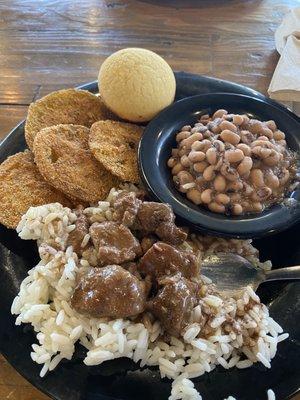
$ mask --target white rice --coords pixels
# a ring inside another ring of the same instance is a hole
[[[273,390],[269,389],[267,392],[268,400],[276,400],[275,393],[274,394]]]
[[[288,338],[279,324],[270,317],[267,307],[263,306],[252,288],[247,286],[239,298],[221,298],[217,293],[208,291],[194,309],[191,323],[185,330],[181,338],[171,337],[168,342],[161,341],[163,330],[159,321],[139,323],[130,320],[99,318],[88,318],[78,313],[70,307],[70,299],[76,284],[76,276],[87,272],[95,260],[92,252],[85,251],[80,260],[71,247],[66,247],[69,232],[73,229],[77,217],[71,210],[56,203],[37,207],[31,207],[23,217],[17,228],[20,237],[24,239],[35,239],[39,242],[40,262],[28,274],[21,284],[19,293],[13,301],[11,312],[17,316],[15,324],[29,323],[33,326],[38,344],[33,344],[31,358],[42,366],[40,377],[56,368],[62,359],[72,359],[76,342],[80,342],[87,350],[84,363],[89,366],[98,365],[105,361],[121,357],[131,358],[142,365],[158,366],[161,376],[173,379],[172,389],[169,400],[198,400],[202,398],[195,388],[191,378],[198,377],[220,365],[227,370],[233,367],[247,368],[256,362],[261,362],[265,367],[270,368],[271,359],[275,356],[278,343]],[[269,268],[269,264],[260,264],[257,258],[257,253],[249,241],[241,241],[198,237],[193,235],[192,239],[199,249],[202,256],[226,249],[242,254],[264,268]],[[110,203],[117,196],[118,190],[112,190],[106,201],[84,210],[91,222],[103,220],[111,216]],[[274,400],[274,393],[269,389],[268,400]],[[82,243],[83,248],[90,238],[87,234]],[[124,190],[137,190],[132,185]]]
[[[274,391],[270,389],[268,389],[267,392],[267,400],[276,400],[276,397]],[[225,399],[223,400],[238,400],[235,397],[231,396],[230,396]]]

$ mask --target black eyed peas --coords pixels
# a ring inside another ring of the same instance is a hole
[[[206,161],[202,161],[200,162],[196,162],[193,166],[194,171],[197,173],[203,173],[206,168],[208,167],[208,163]],[[172,172],[173,174],[173,171]]]
[[[200,150],[201,150],[206,153],[208,149],[212,147],[212,144],[210,140],[206,139],[205,139],[200,143],[201,147]]]
[[[273,137],[273,131],[270,129],[266,127],[264,127],[263,129],[262,127],[261,133],[262,131],[262,136],[264,136],[268,138],[268,139],[272,139]]]
[[[183,184],[194,182],[194,178],[188,171],[182,170],[177,175],[178,180],[180,185],[185,185]]]
[[[187,191],[186,195],[189,200],[191,200],[194,204],[198,205],[202,203],[201,197],[201,193],[198,189],[192,188],[191,189]]]
[[[250,145],[251,143],[254,139],[255,138],[253,134],[250,132],[246,130],[241,130],[240,133],[241,142],[245,144]]]
[[[244,190],[246,195],[247,195],[247,197],[251,195],[254,191],[254,190],[253,186],[249,185],[248,183],[244,182],[243,187]]]
[[[290,174],[289,170],[285,169],[283,169],[280,174],[279,179],[280,184],[282,185],[286,184],[286,183],[289,179],[290,178]]]
[[[238,171],[233,167],[231,165],[224,162],[221,167],[220,170],[221,174],[229,181],[234,181],[238,179],[239,177]]]
[[[250,119],[247,115],[243,115],[244,123],[242,124],[247,124],[248,123]]]
[[[188,149],[190,149],[193,143],[197,141],[201,141],[203,138],[202,134],[199,132],[193,134],[179,142],[179,147],[184,147]]]
[[[272,120],[266,122],[266,126],[274,132],[277,128],[277,127],[274,121]]]
[[[189,166],[191,163],[187,155],[183,155],[180,160],[180,161],[184,168],[185,167],[189,167]]]
[[[176,141],[179,142],[180,142],[185,139],[189,137],[190,136],[190,132],[186,131],[183,131],[179,133],[176,136]]]
[[[253,162],[251,157],[247,156],[246,155],[237,167],[237,170],[240,176],[244,176],[248,174],[250,171],[253,165]]]
[[[232,202],[233,203],[237,203],[241,202],[241,197],[240,193],[232,193],[234,194],[230,194],[230,198]]]
[[[177,164],[177,160],[173,157],[171,157],[168,161],[167,163],[168,167],[172,168]]]
[[[180,157],[186,154],[186,148],[185,147],[181,147],[183,148],[179,149],[178,154],[179,158]]]
[[[243,189],[243,183],[241,181],[237,180],[235,181],[229,182],[226,187],[228,192],[235,192]]]
[[[220,213],[225,213],[225,209],[226,210],[224,205],[216,202],[214,201],[208,204],[208,208],[213,212]]]
[[[222,131],[227,130],[234,132],[238,131],[237,130],[237,126],[234,123],[224,120],[220,123],[220,127]]]
[[[261,212],[263,210],[263,206],[262,203],[258,202],[253,202],[252,205],[253,211],[256,212]]]
[[[227,142],[233,145],[237,145],[240,141],[240,136],[232,131],[227,129],[226,129],[221,132],[220,137],[224,142]]]
[[[230,202],[230,197],[227,195],[223,193],[220,193],[215,196],[215,199],[218,203],[226,205],[227,204]]]
[[[234,125],[239,126],[243,124],[244,120],[243,116],[241,115],[233,115],[233,119],[232,121]]]
[[[203,172],[203,177],[206,181],[210,181],[214,179],[215,175],[214,167],[211,165],[207,167],[206,167],[204,171]]]
[[[191,146],[191,150],[195,151],[199,151],[203,149],[204,146],[202,141],[195,141]]]
[[[184,170],[184,169],[183,165],[179,162],[178,162],[173,166],[172,170],[172,174],[175,175],[177,175],[180,171]]]
[[[252,169],[250,173],[250,178],[251,182],[254,187],[261,187],[265,186],[264,179],[264,175],[261,169]]]
[[[236,163],[241,161],[244,159],[244,155],[243,151],[237,148],[233,150],[229,150],[225,151],[225,160],[226,160],[230,163]]]
[[[258,147],[258,156],[262,159],[265,159],[269,157],[273,154],[274,154],[274,151],[273,150],[268,148]],[[256,146],[255,149],[254,147],[252,151],[254,154],[254,150],[257,149],[257,147]]]
[[[268,187],[272,188],[273,189],[278,188],[280,185],[279,178],[271,171],[273,170],[268,170],[270,171],[266,171],[265,176],[265,181]]]
[[[261,202],[268,199],[272,194],[272,190],[269,188],[265,186],[260,188],[255,192],[254,191],[251,197],[254,201],[261,201]]]
[[[277,152],[273,151],[268,157],[264,158],[263,162],[268,166],[276,166],[278,163],[280,159],[280,154]]]
[[[251,154],[251,148],[247,145],[243,143],[241,143],[237,145],[237,149],[243,150],[241,151],[243,152],[245,156],[250,156]]]
[[[243,209],[242,205],[238,204],[233,204],[232,209],[232,213],[235,215],[239,215],[243,213]]]
[[[226,180],[221,174],[218,174],[214,180],[214,188],[216,191],[221,193],[225,192],[226,186],[227,185]]]
[[[228,111],[224,109],[220,109],[218,110],[213,114],[212,118],[213,120],[217,118],[222,118],[223,116],[228,114]]]
[[[259,135],[258,140],[262,140],[268,142],[269,138],[268,140],[268,137],[263,135],[264,136],[260,136]]]
[[[224,152],[225,150],[225,146],[224,142],[223,142],[220,140],[214,140],[213,145],[216,150],[220,153]]]
[[[215,111],[212,117],[204,114],[194,126],[185,125],[176,136],[177,148],[172,149],[172,154],[167,163],[172,172],[174,182],[179,191],[185,194],[188,199],[197,205],[206,207],[211,211],[217,213],[225,213],[237,216],[251,212],[261,212],[267,207],[283,200],[286,192],[289,188],[296,172],[295,155],[287,148],[284,132],[278,129],[275,122],[271,120],[264,122],[249,118],[247,115],[229,114],[227,110],[221,109]]]
[[[202,202],[206,204],[210,204],[212,200],[212,189],[207,189],[202,192],[201,197]]]
[[[191,151],[188,156],[189,161],[193,163],[201,162],[201,161],[205,160],[206,156],[204,152],[194,150],[196,151]]]
[[[274,139],[277,141],[285,139],[285,135],[282,131],[278,130],[276,130],[273,135]]]
[[[209,164],[214,165],[216,164],[218,159],[217,154],[217,149],[213,147],[210,147],[206,152],[206,158],[209,163]]]

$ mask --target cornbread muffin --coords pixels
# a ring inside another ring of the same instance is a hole
[[[142,122],[151,120],[155,115],[174,101],[176,86],[175,78],[172,70],[165,60],[155,53],[146,49],[136,48],[128,48],[115,52],[105,60],[100,69],[98,80],[100,93],[106,105],[116,114],[123,119],[134,122]]]

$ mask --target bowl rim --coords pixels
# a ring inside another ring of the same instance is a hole
[[[272,206],[259,214],[249,214],[239,217],[232,217],[211,212],[194,205],[179,192],[175,193],[170,191],[166,182],[161,175],[158,163],[158,147],[162,149],[164,145],[159,143],[162,137],[172,135],[171,123],[168,122],[170,112],[179,114],[180,109],[190,103],[189,111],[185,111],[185,114],[191,113],[196,106],[195,102],[207,101],[207,108],[210,108],[209,99],[214,100],[221,96],[228,101],[231,99],[242,99],[243,102],[249,101],[253,104],[260,104],[269,110],[286,118],[294,125],[300,125],[299,121],[283,108],[279,108],[264,99],[236,93],[220,92],[213,92],[183,98],[173,103],[160,112],[147,126],[138,147],[138,162],[140,174],[147,191],[157,200],[171,205],[175,214],[181,222],[186,223],[195,230],[203,233],[226,237],[237,238],[257,238],[271,234],[277,233],[290,227],[300,221],[300,207],[290,208],[282,204],[277,204]],[[300,151],[300,139],[292,134],[291,137],[296,138],[297,150]],[[152,155],[152,162],[150,162],[150,157],[144,156],[147,153]],[[159,137],[159,140],[153,140],[153,137]],[[180,118],[175,119],[177,123]],[[291,132],[287,132],[288,137]],[[152,137],[152,141],[148,139]]]

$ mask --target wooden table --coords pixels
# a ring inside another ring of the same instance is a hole
[[[20,119],[25,117],[28,104],[38,98],[58,88],[72,87],[96,79],[99,68],[103,60],[112,52],[125,47],[143,47],[156,51],[166,59],[174,69],[203,74],[230,80],[247,85],[265,94],[278,58],[274,43],[274,31],[289,8],[299,5],[299,0],[249,0],[233,1],[169,0],[47,0],[2,0],[0,7],[0,140],[13,128]],[[28,383],[2,358],[0,358],[0,399],[19,400],[43,400],[50,399]]]

